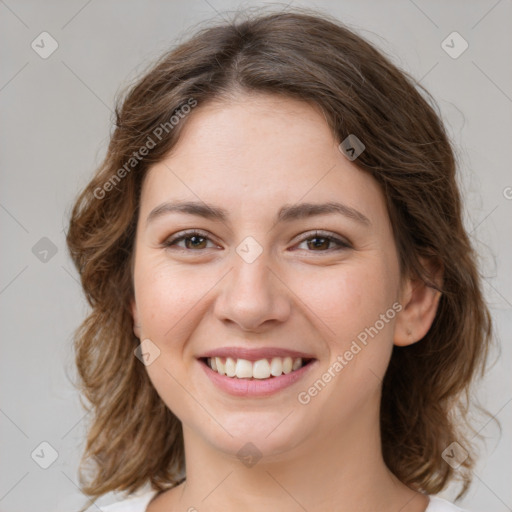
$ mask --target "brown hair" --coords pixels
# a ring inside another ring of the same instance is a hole
[[[386,464],[403,483],[428,493],[439,493],[456,474],[440,455],[455,440],[470,453],[459,469],[464,494],[469,484],[474,460],[465,427],[470,384],[479,371],[483,375],[492,333],[491,317],[482,296],[476,256],[462,222],[461,200],[457,184],[455,159],[447,134],[427,92],[370,44],[329,16],[298,8],[290,12],[250,15],[243,19],[204,28],[193,37],[162,56],[130,90],[116,111],[116,124],[104,162],[78,198],[71,214],[67,243],[92,311],[75,334],[76,361],[83,395],[88,399],[93,415],[80,468],[80,481],[85,494],[96,497],[113,490],[134,492],[149,480],[154,489],[164,490],[174,485],[185,468],[181,423],[160,399],[140,361],[133,354],[140,341],[135,337],[129,305],[133,295],[132,270],[135,231],[142,182],[149,167],[164,158],[177,141],[187,116],[171,129],[168,120],[192,99],[200,105],[215,99],[228,99],[234,91],[278,94],[319,105],[339,142],[354,133],[367,147],[354,163],[372,176],[382,186],[394,232],[402,275],[417,276],[443,293],[431,328],[421,341],[406,347],[395,346],[383,385],[381,412],[382,451]],[[433,259],[443,267],[443,288],[438,288],[419,261],[421,257]],[[164,136],[142,159],[139,151],[156,127],[167,126]],[[83,481],[83,462],[93,461],[92,481]]]

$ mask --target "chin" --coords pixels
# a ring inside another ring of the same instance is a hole
[[[299,418],[296,411],[291,413],[291,409],[285,413],[281,411],[266,415],[260,411],[250,412],[246,411],[227,417],[215,416],[224,429],[213,422],[213,431],[203,432],[204,438],[217,450],[231,456],[237,457],[243,462],[244,457],[270,462],[277,461],[301,444],[305,442],[310,433],[307,424],[303,418]],[[200,428],[204,428],[203,424]]]

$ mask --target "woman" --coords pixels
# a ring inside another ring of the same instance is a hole
[[[366,41],[326,15],[297,10],[206,28],[164,56],[130,90],[119,109],[106,160],[78,199],[72,213],[67,241],[92,311],[76,334],[76,353],[82,391],[93,414],[83,460],[95,462],[90,475],[82,480],[83,492],[95,498],[111,491],[127,491],[134,496],[103,510],[116,511],[232,510],[432,512],[461,510],[435,495],[456,477],[462,481],[462,496],[471,482],[472,448],[463,432],[469,386],[479,370],[483,371],[492,330],[470,241],[463,225],[453,152],[439,117],[409,78]]]

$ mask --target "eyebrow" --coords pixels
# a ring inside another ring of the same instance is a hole
[[[340,214],[367,226],[371,225],[370,219],[357,210],[347,205],[337,202],[318,203],[305,203],[283,206],[279,211],[276,217],[276,222],[287,222],[319,215],[330,214]],[[152,221],[166,214],[175,213],[180,213],[198,216],[215,221],[226,222],[228,219],[228,212],[225,208],[218,207],[201,202],[189,201],[178,201],[176,202],[165,202],[154,208],[149,214],[146,220],[146,226]]]

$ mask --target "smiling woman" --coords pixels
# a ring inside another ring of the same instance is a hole
[[[104,510],[151,512],[181,510],[309,510],[433,512],[459,510],[435,495],[458,476],[465,494],[475,460],[465,429],[470,386],[479,371],[483,373],[492,332],[490,315],[482,297],[475,255],[462,222],[453,153],[439,117],[413,83],[370,44],[328,16],[297,9],[293,12],[246,16],[245,20],[209,27],[165,55],[130,89],[120,107],[105,161],[75,203],[66,240],[92,311],[75,336],[76,359],[83,393],[93,414],[83,461],[95,464],[81,481],[83,492],[95,498],[111,491],[127,491],[134,496]],[[108,192],[103,185],[146,144],[149,136],[186,104],[190,107]]]

